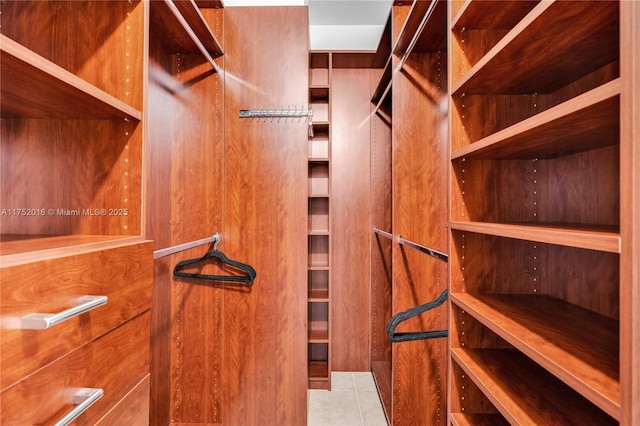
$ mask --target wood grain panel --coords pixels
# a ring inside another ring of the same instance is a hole
[[[76,422],[84,424],[94,424],[114,405],[119,401],[147,375],[149,370],[149,331],[150,315],[147,311],[93,342],[80,348],[3,391],[1,395],[2,401],[1,419],[3,424],[51,424],[73,409],[72,400],[75,389],[87,387],[104,389],[104,396],[92,405]]]
[[[225,226],[223,250],[231,257],[252,264],[258,273],[251,291],[226,290],[224,294],[224,369],[233,373],[224,375],[224,423],[229,425],[280,424],[306,424],[307,352],[307,283],[307,152],[307,122],[301,119],[243,119],[238,117],[238,109],[291,107],[306,105],[308,93],[308,13],[305,7],[273,7],[265,8],[236,7],[225,9],[225,130]]]
[[[386,323],[392,316],[391,304],[392,300],[392,271],[391,256],[392,240],[376,235],[372,236],[371,251],[371,357],[372,369],[385,410],[389,419],[391,412],[391,344],[385,332]],[[392,197],[391,186],[392,182],[391,153],[391,128],[376,115],[372,115],[370,120],[371,126],[371,156],[370,161],[371,173],[371,225],[388,232],[392,231]],[[371,91],[375,90],[377,82],[383,70],[371,70]],[[372,112],[375,107],[371,105]]]
[[[447,254],[447,201],[448,151],[446,131],[446,116],[439,107],[446,93],[446,58],[440,54],[413,54],[407,61],[402,72],[396,72],[393,78],[393,233]],[[446,339],[393,344],[393,408],[392,423],[400,425],[423,424],[444,425],[446,421]],[[446,286],[446,265],[415,250],[395,245],[393,249],[393,313],[434,300]],[[447,311],[441,307],[404,324],[397,331],[415,331],[447,328]]]
[[[3,20],[5,24],[2,29],[3,34],[137,109],[142,109],[143,71],[144,9],[143,2],[138,0],[130,2],[122,1],[88,1],[84,2],[68,1],[31,1],[5,2],[2,6]],[[14,23],[28,22],[32,25],[11,25]],[[82,42],[78,44],[78,34],[82,34]]]
[[[0,206],[10,212],[2,217],[2,232],[6,234],[44,234],[48,235],[75,234],[140,235],[141,199],[140,181],[141,177],[141,125],[123,120],[110,120],[2,119],[1,127],[2,151],[0,171],[2,175]],[[10,209],[31,209],[35,212],[45,212],[28,216],[11,213]]]
[[[162,319],[162,328],[169,338],[165,340],[171,357],[169,369],[172,379],[169,391],[170,411],[170,419],[172,423],[221,423],[223,418],[224,393],[222,387],[222,380],[225,375],[233,374],[233,371],[223,369],[223,342],[224,330],[222,322],[224,310],[223,299],[225,290],[222,283],[198,279],[172,277],[168,283],[170,290],[165,295],[165,303],[171,306],[170,317]],[[177,262],[188,259],[199,258],[212,248],[203,246],[171,256],[168,260],[169,274]],[[214,262],[204,264],[200,272],[207,274],[222,274],[226,273]]]
[[[621,340],[620,353],[621,371],[622,411],[621,424],[629,424],[640,423],[640,404],[636,404],[640,397],[640,227],[638,219],[640,215],[640,122],[637,118],[640,114],[640,59],[636,53],[640,48],[640,4],[636,2],[621,2],[621,74],[623,78],[623,86],[621,94],[621,108],[623,112],[620,117],[621,135],[620,141],[621,157],[621,220],[622,254],[620,260],[620,294],[621,306],[620,310],[621,336],[626,336]]]
[[[149,398],[150,390],[150,377],[148,374],[144,379],[107,413],[107,414],[95,424],[108,426],[117,425],[142,426],[150,424]]]
[[[369,254],[371,249],[370,160],[370,114],[371,84],[369,71],[362,69],[332,69],[332,95],[332,158],[331,162],[332,180],[330,207],[332,248],[331,343],[332,371],[366,371],[370,369],[369,327],[370,305]]]
[[[146,233],[154,238],[157,250],[211,236],[217,231],[222,236],[223,246],[226,239],[223,226],[224,120],[224,91],[223,76],[214,73],[200,54],[175,54],[162,38],[150,37],[150,49],[147,130],[147,184],[146,200],[147,210]],[[201,257],[210,247],[203,246],[155,261],[152,329],[151,424],[189,423],[222,423],[222,328],[223,290],[201,280],[173,280],[172,269],[181,260]],[[223,35],[223,9],[202,9],[201,13],[208,25],[219,38]],[[156,33],[166,30],[153,21],[150,31]],[[217,63],[223,68],[224,58],[219,58]]]
[[[163,46],[151,42],[150,81],[148,94],[150,109],[148,116],[147,160],[149,164],[146,195],[148,204],[147,231],[156,241],[156,250],[207,237],[221,231],[223,157],[224,147],[223,118],[223,81],[221,75],[212,72],[210,65],[204,64],[200,55],[165,55]],[[217,13],[213,10],[203,10],[204,14]]]
[[[1,346],[2,366],[1,389],[6,388],[20,379],[107,332],[124,321],[151,307],[151,242],[107,250],[97,251],[24,264],[0,269],[2,285],[2,331]],[[60,312],[75,305],[76,299],[86,295],[104,295],[109,297],[107,304],[92,311],[45,330],[22,330],[18,328],[21,317],[35,312],[48,313]]]

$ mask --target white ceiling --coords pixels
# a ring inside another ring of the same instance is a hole
[[[243,6],[302,5],[309,5],[310,37],[311,50],[376,50],[390,11],[393,0],[223,0],[225,7]]]

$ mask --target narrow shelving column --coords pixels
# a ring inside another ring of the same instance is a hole
[[[308,177],[309,181],[308,198],[308,324],[308,372],[310,389],[330,389],[330,326],[329,322],[331,273],[330,266],[331,251],[329,206],[330,200],[330,158],[331,154],[330,131],[330,94],[331,56],[329,52],[311,52],[309,60],[309,105],[314,114],[309,123]]]

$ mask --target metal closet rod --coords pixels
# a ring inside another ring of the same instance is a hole
[[[389,239],[393,239],[393,235],[374,226],[374,232],[379,235],[383,236]]]
[[[411,53],[422,33],[426,25],[426,24],[435,8],[435,7],[439,0],[432,0],[430,5],[416,31],[401,59],[396,69],[398,71],[403,68],[406,61]]]
[[[244,110],[239,110],[239,117],[242,118],[275,118],[298,117],[311,117],[315,114],[313,110],[296,109],[248,109]]]
[[[219,65],[214,61],[214,59],[205,47],[181,13],[172,0],[165,0],[165,3],[173,15],[178,20],[194,43],[208,62],[209,62],[217,73],[221,72]]]
[[[437,259],[446,263],[448,262],[448,255],[444,253],[438,251],[418,244],[405,239],[403,239],[399,234],[398,239],[398,243],[409,247],[419,251]]]
[[[154,251],[153,254],[153,258],[156,259],[187,250],[192,248],[211,243],[214,243],[214,249],[217,249],[217,247],[221,241],[220,235],[216,232],[213,236],[181,244],[167,248]]]

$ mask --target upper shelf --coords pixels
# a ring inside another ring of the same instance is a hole
[[[452,152],[452,159],[471,157],[487,159],[522,158],[543,158],[601,147],[617,143],[619,130],[619,97],[621,89],[621,82],[618,78],[594,89],[520,122]]]
[[[4,267],[13,266],[43,260],[83,253],[91,251],[102,250],[128,244],[134,244],[144,241],[142,237],[134,236],[82,235],[28,235],[0,234],[0,261]]]
[[[480,222],[465,222],[453,221],[448,224],[452,230],[465,231],[507,238],[511,238],[585,249],[614,253],[621,253],[621,243],[620,234],[610,227],[563,224],[556,225],[547,223],[533,224],[494,223]]]
[[[402,56],[413,51],[419,53],[443,51],[446,50],[447,40],[446,34],[447,8],[446,1],[440,0],[435,0],[427,1],[419,0],[413,2],[413,4],[400,33],[393,52],[397,56]]]
[[[453,82],[452,95],[469,94],[548,93],[566,85],[618,59],[618,49],[611,47],[619,45],[619,2],[579,2],[552,1],[540,3],[514,27],[461,78]],[[567,24],[574,21],[576,16],[583,25],[578,26]]]
[[[117,119],[126,119],[141,120],[141,112],[122,101],[94,86],[70,72],[37,54],[0,33],[1,68],[0,72],[1,100],[1,114],[3,118]]]
[[[224,54],[220,44],[201,14],[194,0],[165,0],[151,2],[151,18],[156,23],[156,27],[152,28],[153,36],[161,38],[166,44],[177,53],[202,53],[209,62],[218,70],[218,66],[213,59]],[[175,26],[176,22],[180,25]]]

